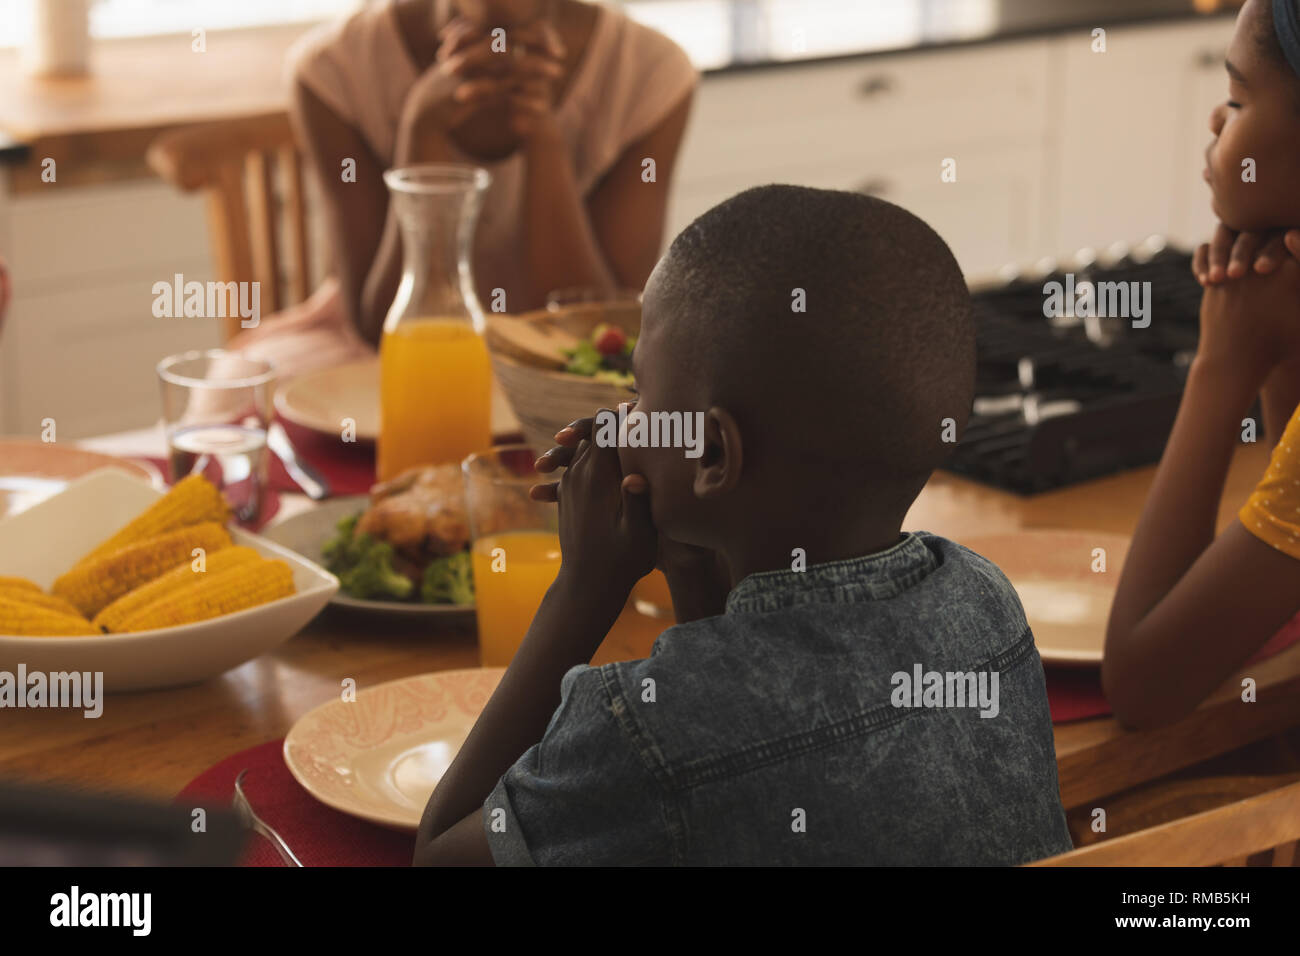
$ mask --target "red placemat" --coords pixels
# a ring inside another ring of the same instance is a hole
[[[255,813],[280,835],[304,866],[410,866],[415,844],[415,835],[378,826],[331,809],[313,798],[296,782],[282,759],[283,738],[242,751],[218,763],[191,781],[177,796],[174,802],[181,805],[229,806],[233,798],[235,777],[246,768],[243,789]],[[251,834],[240,862],[241,866],[282,866],[286,865],[268,840]]]
[[[313,466],[326,479],[334,496],[367,494],[375,481],[375,447],[373,442],[344,442],[341,435],[329,435],[306,428],[283,419],[276,413],[275,420],[282,424],[300,459]],[[301,489],[288,474],[278,456],[270,455],[270,486],[280,491],[300,493]]]
[[[1103,694],[1099,669],[1094,667],[1068,668],[1046,666],[1045,670],[1047,691],[1052,720],[1057,723],[1109,715],[1111,709]],[[1297,614],[1248,660],[1247,665],[1254,664],[1273,656],[1300,640],[1300,614]]]

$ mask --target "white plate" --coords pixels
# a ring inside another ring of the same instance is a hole
[[[379,401],[380,366],[378,358],[369,358],[346,364],[305,373],[282,384],[275,390],[274,403],[277,411],[285,420],[318,432],[336,437],[340,434],[343,418],[349,418],[356,422],[356,438],[362,441],[375,441],[379,433],[380,412]],[[494,377],[492,388],[491,426],[494,435],[512,434],[519,430],[519,424]]]
[[[1043,663],[1074,666],[1101,666],[1105,636],[1111,604],[1131,539],[1127,536],[1101,532],[1034,529],[1009,534],[972,537],[959,542],[997,565],[1015,587],[1023,606]],[[1095,549],[1104,549],[1105,571],[1093,570],[1099,566]]]
[[[285,762],[293,776],[317,800],[344,813],[396,829],[416,831],[430,795],[450,765],[504,673],[504,668],[476,668],[432,673],[399,679],[359,691],[354,701],[333,700],[300,717],[286,736],[283,750]]]
[[[275,391],[274,404],[279,414],[288,421],[316,431],[338,437],[344,418],[355,420],[357,440],[374,441],[379,434],[379,398],[380,366],[377,358],[368,358],[336,366],[304,373],[280,385]]]
[[[65,637],[0,636],[0,670],[13,672],[20,662],[29,671],[103,671],[105,690],[120,691],[152,689],[192,683],[213,677],[269,651],[295,634],[319,612],[338,588],[338,578],[292,551],[237,527],[230,528],[234,543],[255,548],[263,557],[283,559],[292,568],[296,593],[264,605],[198,623],[131,634]],[[0,523],[0,575],[24,576],[48,590],[57,576],[163,495],[151,485],[114,469],[102,469],[77,480],[60,493]]]
[[[160,487],[164,486],[161,476],[153,465],[144,461],[133,461],[98,453],[67,444],[48,443],[33,439],[0,438],[0,519],[24,510],[57,493],[70,481],[102,468],[111,467],[140,477]]]
[[[369,503],[368,496],[351,496],[331,499],[264,529],[264,537],[291,549],[311,561],[323,564],[322,547],[335,533],[338,521],[365,509]],[[332,604],[360,611],[410,617],[473,617],[475,605],[444,605],[358,599],[339,591],[330,599]]]

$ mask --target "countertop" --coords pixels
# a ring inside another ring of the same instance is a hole
[[[869,0],[636,0],[623,4],[629,15],[674,37],[703,72],[713,73],[996,42],[1072,30],[1234,15],[1238,0]],[[0,51],[0,133],[36,148],[67,137],[101,137],[122,133],[151,134],[177,124],[280,111],[287,104],[283,65],[286,51],[312,24],[302,23],[212,33],[203,56],[193,54],[189,35],[103,40],[94,43],[90,76],[78,78],[33,79],[23,74],[17,50]],[[0,161],[22,160],[18,152],[0,142]],[[105,159],[120,160],[121,148],[108,150]],[[134,150],[141,140],[134,136],[127,149]]]
[[[683,47],[702,71],[713,72],[924,50],[997,42],[1062,32],[1211,17],[1235,17],[1242,0],[636,0],[622,4],[630,16],[667,34]]]

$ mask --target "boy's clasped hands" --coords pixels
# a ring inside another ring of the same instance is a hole
[[[675,541],[658,532],[652,520],[648,484],[643,474],[623,474],[617,448],[600,446],[592,440],[594,418],[581,418],[556,434],[557,445],[537,459],[537,471],[548,475],[563,467],[564,473],[557,481],[536,485],[531,492],[534,500],[558,502],[563,574],[586,590],[599,589],[601,593],[625,601],[633,586],[654,568],[663,571],[673,596],[675,616],[678,623],[722,612],[731,583],[725,560],[712,550]]]
[[[559,468],[565,468],[558,481],[534,486],[532,496],[535,500],[559,502],[559,533],[562,557],[562,573],[570,573],[587,587],[601,587],[627,594],[639,579],[649,573],[657,562],[658,536],[652,521],[646,480],[640,475],[623,476],[616,447],[602,447],[592,440],[592,417],[575,421],[555,435],[558,444],[537,460],[537,471],[549,474]]]

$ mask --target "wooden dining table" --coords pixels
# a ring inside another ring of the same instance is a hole
[[[51,709],[8,713],[0,723],[0,775],[29,782],[55,783],[83,790],[128,792],[168,800],[205,769],[240,750],[280,738],[310,709],[338,697],[344,679],[352,678],[360,689],[413,674],[478,666],[478,651],[472,623],[451,626],[330,607],[282,646],[220,676],[197,685],[110,696],[99,719],[85,719],[79,711]],[[1239,677],[1231,678],[1190,717],[1163,729],[1134,732],[1107,716],[1056,724],[1055,739],[1063,805],[1072,809],[1300,726],[1300,647],[1299,643],[1248,670],[1257,683],[1258,702],[1242,705]],[[1027,498],[1004,492],[943,472],[935,474],[911,509],[904,529],[931,531],[955,540],[1032,529],[1069,529],[1131,534],[1155,469],[1150,466]],[[647,656],[668,621],[645,615],[628,605],[592,660],[596,664]],[[1241,446],[1232,465],[1220,515],[1221,523],[1229,522],[1267,464],[1268,448],[1258,444]],[[84,443],[95,450],[126,455],[141,454],[139,432],[128,438],[111,436]],[[313,506],[305,496],[284,495],[280,518]]]

